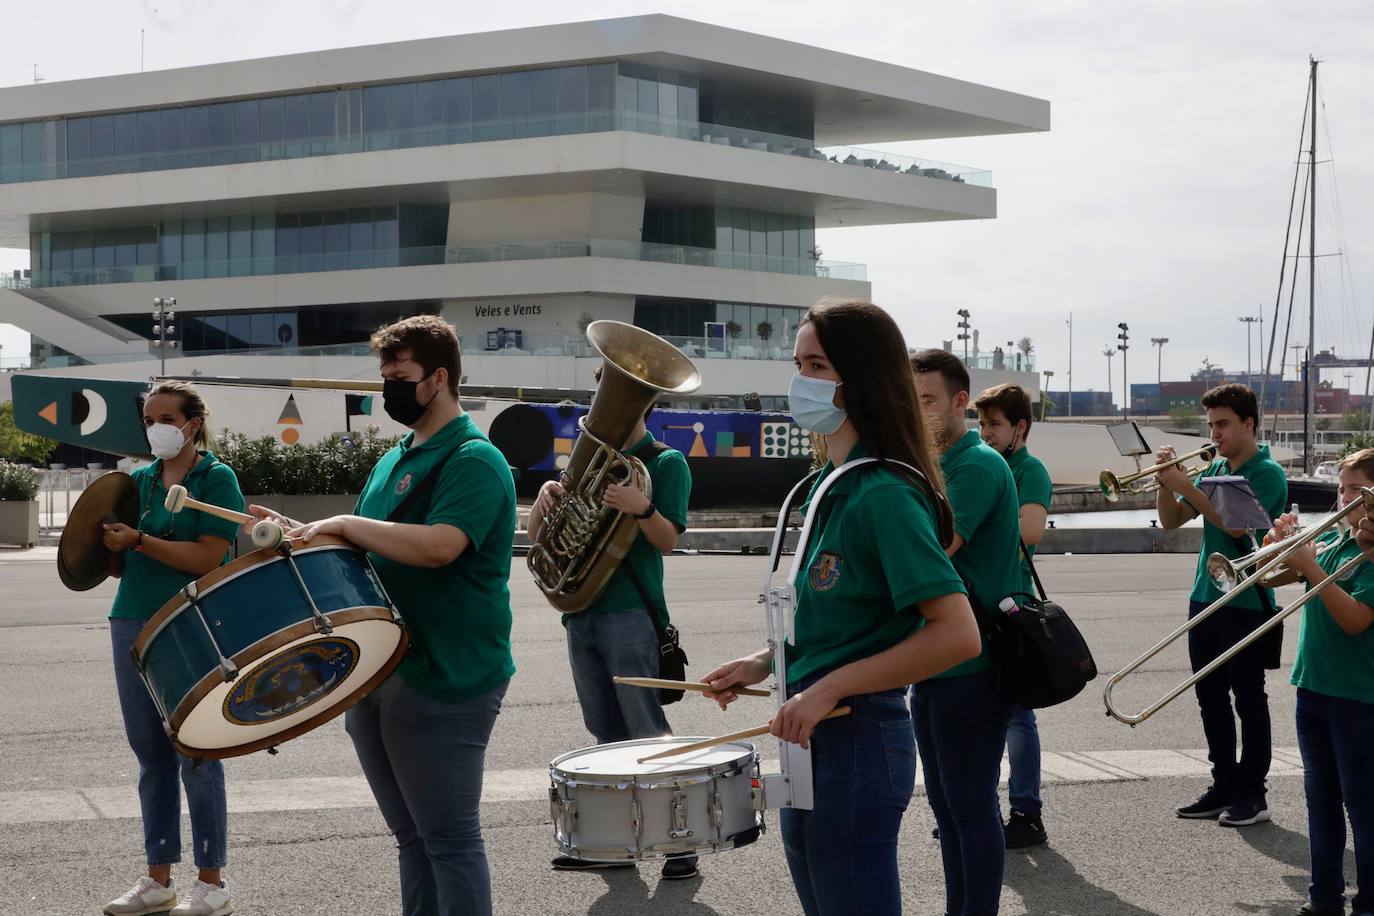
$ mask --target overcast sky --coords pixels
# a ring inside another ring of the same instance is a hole
[[[827,231],[818,240],[827,259],[867,263],[875,301],[896,314],[911,345],[936,345],[955,336],[956,308],[969,308],[984,348],[1030,335],[1041,368],[1056,371],[1053,388],[1062,388],[1069,365],[1067,318],[1072,312],[1074,387],[1103,389],[1108,379],[1104,346],[1114,344],[1119,320],[1131,325],[1130,381],[1154,381],[1157,367],[1150,337],[1166,337],[1162,375],[1181,379],[1207,359],[1231,369],[1246,367],[1246,330],[1237,318],[1264,312],[1266,335],[1271,324],[1311,52],[1320,58],[1321,113],[1318,180],[1318,254],[1344,253],[1318,260],[1317,346],[1348,356],[1365,356],[1370,343],[1374,221],[1374,6],[1365,0],[1282,2],[1030,0],[1026,2],[875,0],[855,5],[807,0],[641,4],[628,2],[477,4],[415,0],[111,0],[39,3],[2,0],[12,30],[0,71],[3,86],[31,82],[34,68],[49,82],[138,70],[140,28],[146,29],[145,67],[149,70],[396,40],[656,12],[669,13],[829,48],[1048,99],[1053,107],[1049,133],[887,145],[884,149],[993,170],[1000,214],[995,220]],[[1306,341],[1305,259],[1302,281],[1291,343]],[[27,266],[27,252],[0,251],[0,268]],[[24,337],[4,329],[0,341],[11,355],[24,345]],[[1113,360],[1114,390],[1121,391],[1120,356]],[[1363,390],[1363,369],[1352,382]]]

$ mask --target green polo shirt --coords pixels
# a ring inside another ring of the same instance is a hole
[[[594,603],[582,613],[600,613],[644,608],[644,601],[626,570],[632,569],[665,625],[669,622],[664,593],[664,571],[663,554],[641,534],[635,538],[625,558],[610,577],[604,590]],[[673,449],[655,450],[649,446],[655,440],[650,432],[625,452],[644,462],[651,481],[651,499],[658,512],[675,525],[679,533],[687,530],[687,511],[692,482],[689,467],[681,452]]]
[[[138,488],[140,513],[137,528],[145,534],[168,540],[192,542],[205,535],[223,538],[231,544],[235,541],[239,527],[237,523],[189,509],[173,514],[164,507],[167,491],[162,482],[163,462],[159,459],[130,473]],[[129,550],[124,553],[124,569],[109,617],[114,618],[148,620],[182,588],[199,577],[173,568],[139,551]],[[244,500],[234,471],[208,451],[204,453],[181,482],[192,499],[241,512],[244,508]]]
[[[1271,520],[1286,511],[1288,496],[1287,478],[1281,466],[1271,458],[1268,446],[1262,446],[1241,468],[1231,469],[1228,459],[1218,457],[1199,475],[1199,479],[1212,476],[1240,475],[1246,479]],[[1204,518],[1202,542],[1190,601],[1209,604],[1220,598],[1222,594],[1206,571],[1206,560],[1214,551],[1234,560],[1254,550],[1243,537],[1244,547],[1238,547],[1236,540]],[[1233,599],[1230,605],[1258,611],[1263,609],[1257,586],[1251,586]],[[1275,608],[1273,588],[1264,590],[1270,608]],[[1262,540],[1266,529],[1256,531],[1256,538]],[[1177,496],[1179,502],[1186,502],[1182,496]]]
[[[1291,675],[1291,684],[1322,694],[1374,705],[1374,625],[1355,637],[1347,634],[1330,614],[1319,595],[1308,601],[1304,608],[1296,656]],[[1317,551],[1336,545],[1334,549],[1319,554],[1318,563],[1328,575],[1350,559],[1361,553],[1353,535],[1332,531],[1324,534],[1317,541]],[[1346,578],[1326,588],[1342,588],[1357,601],[1374,608],[1374,564],[1366,562],[1356,565]]]
[[[1031,504],[1042,506],[1049,512],[1053,491],[1050,475],[1042,462],[1030,453],[1026,446],[1016,450],[1006,461],[1012,472],[1018,499],[1018,534],[1019,530],[1019,508]],[[1023,576],[1022,590],[1035,595],[1034,583],[1030,570],[1022,557],[1021,561]],[[1036,553],[1037,545],[1027,545],[1027,550],[1033,557]]]
[[[903,641],[925,624],[916,606],[919,602],[966,590],[939,542],[937,512],[927,497],[903,477],[886,469],[869,466],[846,473],[826,494],[819,508],[796,586],[795,646],[787,646],[787,678],[791,685],[816,672],[835,668],[883,651]],[[835,469],[828,463],[812,488],[812,494]],[[856,445],[848,458],[866,457],[864,447]]]
[[[1006,460],[995,450],[983,443],[977,431],[969,430],[939,459],[946,482],[947,495],[954,517],[955,532],[965,541],[952,558],[955,569],[972,590],[970,600],[976,612],[985,617],[999,613],[998,606],[1003,599],[1022,591],[1022,565],[1020,558],[1018,505],[1015,481]],[[960,676],[990,669],[994,665],[985,639],[981,655],[943,673],[940,677]]]
[[[436,699],[456,703],[483,694],[510,678],[515,671],[510,642],[512,615],[508,585],[516,515],[513,477],[502,453],[480,432],[468,414],[461,414],[419,446],[412,447],[413,431],[377,461],[357,502],[356,513],[371,519],[387,519],[413,486],[419,485],[436,465],[443,464],[426,508],[414,507],[402,522],[450,525],[464,531],[471,543],[456,559],[439,569],[412,566],[372,554],[371,561],[409,629],[412,647],[397,670],[409,686]]]

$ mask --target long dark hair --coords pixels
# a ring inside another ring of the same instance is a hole
[[[944,484],[926,432],[903,337],[895,322],[884,310],[865,300],[824,298],[814,305],[804,314],[800,324],[811,323],[826,356],[842,379],[845,410],[861,441],[873,457],[904,462],[921,470],[934,492],[942,530],[951,530],[953,520],[944,495]]]

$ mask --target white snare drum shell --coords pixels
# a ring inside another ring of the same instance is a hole
[[[753,805],[752,784],[757,774],[757,753],[752,743],[736,742],[673,758],[641,764],[637,760],[675,745],[686,745],[703,739],[688,737],[628,741],[584,749],[560,756],[551,763],[551,807],[556,839],[565,855],[596,861],[627,861],[662,858],[674,853],[710,853],[753,843],[763,829],[762,815]]]

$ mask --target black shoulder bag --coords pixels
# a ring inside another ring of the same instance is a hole
[[[1019,543],[1040,597],[1022,592],[1012,596],[1019,608],[1011,613],[997,611],[992,622],[983,621],[993,657],[997,664],[1003,693],[1024,708],[1035,709],[1056,705],[1074,697],[1097,675],[1097,668],[1086,641],[1065,610],[1057,603],[1049,600],[1024,542]]]

